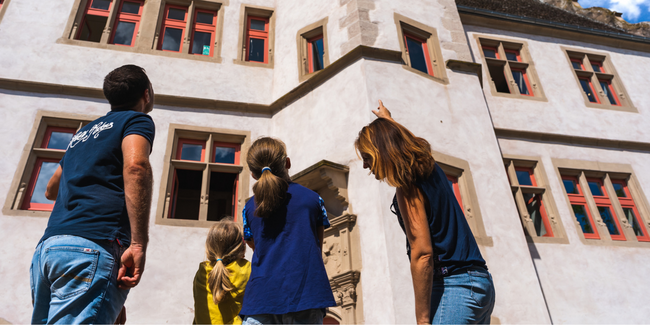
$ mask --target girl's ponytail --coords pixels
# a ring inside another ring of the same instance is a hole
[[[212,292],[214,304],[217,304],[223,300],[226,294],[236,289],[230,280],[230,274],[226,266],[230,263],[238,259],[243,258],[245,251],[245,247],[243,241],[243,231],[240,225],[230,220],[223,220],[211,227],[206,242],[206,253],[209,261],[213,268],[208,277],[208,284]]]
[[[288,189],[289,179],[286,168],[287,158],[285,146],[283,142],[272,138],[264,137],[255,141],[248,152],[247,161],[250,170],[254,177],[258,179],[253,188],[256,206],[255,215],[262,218],[270,217],[283,203]]]

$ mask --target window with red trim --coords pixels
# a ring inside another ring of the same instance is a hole
[[[615,194],[620,204],[624,214],[624,217],[632,228],[636,236],[638,241],[649,242],[650,238],[648,231],[641,217],[625,180],[612,180],[612,184],[615,190]]]
[[[413,68],[427,74],[433,76],[433,70],[431,64],[431,60],[426,40],[420,38],[410,34],[404,32],[404,39],[406,51],[409,59],[408,65]]]
[[[464,210],[462,200],[460,189],[458,182],[458,177],[447,174],[446,174],[448,182],[461,208],[461,210]]]
[[[58,168],[60,159],[44,157],[37,157],[26,189],[21,209],[26,210],[51,211],[54,205],[54,201],[48,200],[45,196],[47,185],[50,179]],[[46,128],[39,148],[44,149],[51,153],[48,155],[61,156],[67,150],[68,144],[76,132],[77,129],[51,126]]]
[[[166,5],[162,22],[158,50],[174,52],[181,52],[183,40],[185,36],[187,20],[188,7],[173,5]]]
[[[505,49],[504,52],[505,50],[506,57],[508,61],[521,62],[522,62],[520,55],[520,51],[519,50],[515,50]]]
[[[534,96],[533,95],[531,91],[530,85],[526,72],[526,70],[522,69],[513,69],[515,68],[511,69],[513,77],[521,95],[532,96]]]
[[[602,79],[599,79],[599,81],[601,88],[608,99],[611,105],[620,106],[621,104],[617,95],[612,85],[611,81]]]
[[[531,75],[529,70],[530,66],[525,60],[522,51],[524,51],[524,45],[508,44],[498,41],[480,39],[480,45],[495,93],[510,94],[535,97],[531,80]],[[517,87],[510,87],[515,84]]]
[[[595,90],[591,81],[590,78],[584,77],[580,77],[579,80],[582,88],[589,101],[593,103],[600,103],[600,101],[598,97],[595,92]]]
[[[268,18],[253,16],[247,16],[246,35],[246,61],[268,63],[269,35],[269,20]]]
[[[0,0],[0,9],[1,9],[4,3],[4,0]]]
[[[605,71],[603,67],[602,62],[591,61],[591,65],[594,72],[603,73],[605,73]]]
[[[111,38],[109,42],[111,44],[134,47],[136,37],[138,32],[144,4],[144,1],[138,0],[123,0],[120,5],[116,18],[115,24]]]
[[[584,194],[577,177],[573,176],[562,176],[563,185],[568,197],[575,217],[580,225],[584,237],[588,239],[600,239],[597,229],[588,207]]]
[[[581,89],[585,95],[585,103],[588,105],[596,105],[601,108],[610,108],[618,110],[629,110],[622,108],[632,106],[629,100],[625,95],[625,90],[623,85],[617,78],[614,67],[607,56],[601,54],[583,53],[567,50],[567,54]],[[615,109],[611,106],[619,106]],[[631,111],[637,111],[633,109]]]
[[[324,69],[324,39],[322,34],[321,34],[307,40],[308,67],[309,71],[307,72],[312,73]]]
[[[176,159],[171,161],[173,168],[170,193],[170,199],[167,216],[168,219],[177,219],[207,221],[218,221],[226,217],[234,217],[237,212],[237,197],[239,182],[241,145],[237,143],[214,141],[203,139],[195,139],[179,138],[176,144]]]
[[[572,65],[575,70],[585,70],[583,65],[582,60],[578,59],[570,59]]]
[[[606,225],[612,240],[625,240],[625,236],[623,232],[618,219],[615,214],[610,200],[604,187],[602,179],[592,178],[587,179],[588,186],[593,197],[602,220]]]
[[[484,57],[489,58],[500,59],[498,51],[499,50],[495,47],[486,46],[482,46]]]
[[[113,4],[113,0],[89,0],[86,8],[78,31],[75,39],[99,43],[101,39],[103,31],[106,27],[110,11]]]
[[[217,12],[208,10],[196,9],[194,15],[192,27],[192,36],[190,46],[190,54],[208,56],[213,56],[215,40],[217,17]]]
[[[515,166],[514,171],[517,180],[517,184],[511,179],[511,184],[517,190],[513,190],[513,194],[515,198],[515,202],[519,205],[522,205],[517,200],[523,200],[525,206],[519,206],[521,213],[526,212],[534,227],[535,236],[540,237],[554,237],[553,230],[543,200],[545,188],[539,187],[534,173],[534,169],[530,167],[525,167]],[[530,233],[533,230],[530,228],[526,230]]]

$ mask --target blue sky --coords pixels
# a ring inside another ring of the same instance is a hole
[[[584,8],[595,7],[593,6],[608,8],[608,9],[623,13],[622,17],[631,23],[635,23],[643,21],[650,21],[650,0],[579,0],[579,4]]]

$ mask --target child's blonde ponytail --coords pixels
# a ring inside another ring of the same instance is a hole
[[[258,180],[253,186],[256,208],[255,215],[262,218],[270,217],[282,204],[284,201],[288,187],[289,178],[286,167],[287,157],[285,146],[282,141],[268,137],[264,137],[255,141],[249,150],[247,158],[247,163],[251,172]]]
[[[225,295],[235,289],[230,280],[230,275],[226,266],[230,263],[238,259],[243,258],[245,250],[243,242],[243,231],[240,225],[230,220],[223,220],[212,226],[206,240],[206,252],[209,262],[213,267],[208,278],[208,283],[212,292],[214,304],[217,304],[224,299]]]

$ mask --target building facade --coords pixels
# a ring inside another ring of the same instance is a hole
[[[645,90],[650,59],[650,40],[533,0],[519,1],[519,6],[544,9],[515,12],[489,7],[500,1],[442,0],[335,0],[313,1],[275,0],[0,0],[0,101],[1,139],[0,197],[4,199],[0,221],[0,322],[28,323],[31,315],[29,268],[33,251],[46,227],[52,203],[43,197],[44,186],[77,129],[110,110],[101,90],[104,75],[120,65],[132,63],[146,68],[157,97],[152,115],[157,130],[151,160],[155,181],[146,272],[126,302],[129,323],[189,323],[193,317],[192,279],[204,257],[207,227],[227,215],[239,221],[244,203],[252,194],[253,181],[244,162],[250,143],[262,135],[283,139],[292,159],[291,178],[322,195],[333,226],[325,234],[323,258],[339,306],[328,311],[328,323],[414,323],[414,298],[403,233],[389,207],[395,190],[367,173],[352,146],[359,130],[374,119],[372,112],[380,98],[398,121],[431,143],[435,158],[447,175],[495,281],[497,299],[492,321],[496,323],[643,323],[650,312],[644,293],[650,290],[650,208],[646,194],[650,189],[650,97]]]

